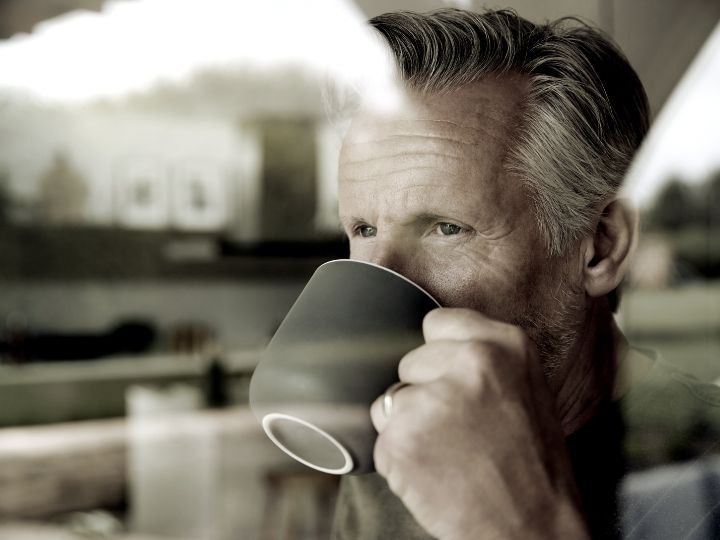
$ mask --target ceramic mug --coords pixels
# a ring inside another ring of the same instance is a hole
[[[372,456],[376,433],[371,422],[369,410],[373,401],[398,379],[397,369],[400,359],[409,351],[423,344],[422,323],[425,314],[440,305],[427,292],[400,274],[374,264],[349,260],[335,260],[324,264],[317,269],[274,335],[253,374],[250,386],[250,406],[269,438],[287,454],[307,466],[330,474],[365,473],[374,471]]]

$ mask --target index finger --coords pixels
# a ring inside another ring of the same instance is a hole
[[[442,340],[454,340],[463,341],[472,340],[495,341],[521,337],[523,333],[515,326],[490,318],[478,311],[465,308],[438,308],[427,313],[423,321],[423,334],[426,342]]]

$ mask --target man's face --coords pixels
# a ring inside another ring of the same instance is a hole
[[[565,302],[566,290],[566,263],[548,256],[528,200],[518,180],[503,171],[503,160],[512,139],[523,81],[509,78],[477,83],[448,94],[413,99],[394,112],[382,114],[359,113],[345,138],[340,158],[339,210],[343,226],[350,239],[351,258],[389,267],[421,285],[445,307],[471,307],[493,318],[522,325],[536,342],[545,339],[542,334],[564,332]],[[541,353],[554,355],[562,351],[542,351],[546,344],[538,343]],[[546,364],[557,363],[558,359],[544,358]]]

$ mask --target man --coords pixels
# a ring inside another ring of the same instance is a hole
[[[398,13],[376,17],[370,23],[387,42],[397,62],[407,99],[392,112],[360,108],[344,140],[340,161],[339,205],[341,221],[350,239],[351,257],[391,268],[420,284],[446,306],[427,315],[424,324],[425,345],[409,353],[399,365],[400,380],[408,384],[391,395],[392,411],[384,411],[379,399],[370,412],[379,434],[375,449],[376,474],[343,478],[336,518],[336,538],[579,539],[613,535],[613,496],[620,465],[611,458],[619,440],[606,436],[616,421],[612,404],[629,385],[625,372],[643,371],[643,363],[620,370],[628,346],[612,317],[635,238],[636,216],[617,196],[624,173],[648,128],[648,106],[641,83],[623,56],[601,33],[568,20],[537,26],[508,11],[473,12],[444,10],[430,14]],[[607,450],[607,460],[594,460]]]

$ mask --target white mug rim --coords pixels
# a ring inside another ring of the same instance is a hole
[[[309,422],[298,417],[283,413],[268,413],[262,419],[262,426],[267,436],[283,451],[291,457],[301,463],[309,467],[324,473],[340,475],[345,474],[352,471],[354,467],[354,461],[348,451],[336,438],[317,426]],[[284,420],[295,422],[316,432],[325,438],[339,450],[345,462],[343,466],[338,468],[328,468],[316,465],[301,457],[287,448],[284,444],[279,441],[270,428],[272,423],[277,420]]]

